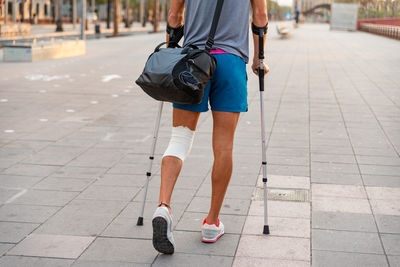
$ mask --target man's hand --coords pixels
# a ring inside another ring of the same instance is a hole
[[[268,24],[267,7],[267,1],[265,0],[251,0],[252,10],[252,21],[256,27],[263,27]],[[260,65],[258,56],[259,52],[259,40],[260,36],[256,34],[253,33],[254,47],[254,55],[252,67],[253,72],[257,75],[258,75],[258,71],[259,65]],[[267,74],[269,72],[269,68],[265,63],[263,64],[264,68],[264,74]],[[264,37],[263,44],[265,45],[266,38],[265,34]],[[262,47],[263,51],[265,51],[264,47]]]
[[[254,58],[253,60],[252,69],[253,73],[257,75],[258,75],[258,70],[260,65],[259,60],[258,58]],[[263,63],[264,69],[264,74],[267,74],[269,71],[270,70],[267,64],[266,65],[264,61]]]

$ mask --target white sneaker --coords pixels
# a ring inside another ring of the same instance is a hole
[[[202,240],[203,242],[212,243],[217,241],[224,233],[224,226],[222,222],[218,219],[218,223],[216,224],[212,224],[206,223],[206,219],[204,219],[202,226]]]
[[[168,211],[168,208],[164,207],[158,207],[155,212],[153,216],[152,224],[153,228],[153,245],[155,249],[161,253],[168,254],[173,254],[175,245],[172,233],[172,220],[171,216]]]

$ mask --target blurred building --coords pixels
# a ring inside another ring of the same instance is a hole
[[[34,20],[51,20],[53,13],[52,3],[48,0],[1,0],[0,17],[0,21],[4,22],[5,17],[7,14],[7,21],[10,22],[21,22],[19,21],[29,22],[30,18],[34,23]]]
[[[318,5],[325,4],[330,4],[331,2],[331,0],[293,0],[293,10],[295,10],[297,8],[301,9],[300,10],[300,12],[305,12],[309,10]]]

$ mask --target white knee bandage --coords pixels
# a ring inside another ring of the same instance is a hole
[[[194,134],[195,132],[190,130],[189,128],[183,126],[179,126],[177,127],[173,127],[172,130],[171,138],[168,146],[163,156],[163,157],[168,156],[174,156],[184,161],[187,156],[189,155],[193,142],[194,138]]]

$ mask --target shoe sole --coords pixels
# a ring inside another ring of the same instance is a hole
[[[156,250],[161,253],[166,254],[173,254],[174,252],[174,247],[167,237],[168,225],[167,221],[162,217],[156,217],[152,220],[153,232],[153,245]]]
[[[223,234],[224,236],[224,233],[219,234],[216,238],[212,239],[206,239],[202,238],[202,242],[207,243],[213,243],[217,241]]]

